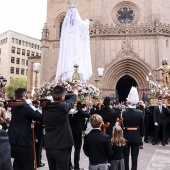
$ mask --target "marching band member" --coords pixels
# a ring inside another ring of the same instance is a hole
[[[125,161],[125,170],[129,170],[129,154],[131,149],[131,152],[132,166],[131,170],[137,170],[137,163],[139,151],[139,147],[141,142],[142,142],[142,138],[144,135],[144,120],[142,111],[136,109],[136,105],[139,101],[139,98],[137,90],[135,87],[132,87],[128,96],[127,101],[129,104],[129,108],[126,109],[122,114],[123,121],[124,137],[127,141],[127,146],[124,159]]]

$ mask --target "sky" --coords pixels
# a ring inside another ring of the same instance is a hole
[[[41,34],[45,21],[46,23],[47,5],[47,0],[0,0],[0,34],[1,34],[9,30],[10,30],[29,36],[39,39],[41,39]]]

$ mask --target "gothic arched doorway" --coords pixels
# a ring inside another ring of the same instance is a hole
[[[116,88],[119,98],[119,102],[126,101],[126,99],[132,86],[137,87],[137,83],[136,83],[135,79],[128,75],[123,76],[122,79],[121,77],[117,83]]]

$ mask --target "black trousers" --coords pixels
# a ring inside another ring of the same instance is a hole
[[[159,126],[155,126],[155,132],[154,137],[154,141],[157,142],[159,135],[160,131],[162,131],[162,143],[165,143],[166,142],[167,132],[167,128],[166,130],[167,126],[167,122],[162,122],[157,125]]]
[[[13,167],[14,170],[34,170],[34,161],[33,150],[32,146],[20,146],[11,144],[11,151],[14,158]]]
[[[34,128],[35,134],[35,140],[36,144],[35,142],[36,146],[36,155],[37,165],[40,165],[41,163],[42,155],[42,151],[43,139],[43,135],[42,130],[43,128],[41,123],[36,123]]]
[[[150,121],[148,120],[144,120],[145,126],[145,139],[143,140],[147,141],[148,140],[149,132]]]
[[[82,134],[75,134],[77,135],[73,134],[74,144],[74,150],[75,148],[74,153],[74,169],[79,169],[80,154],[82,142]],[[71,150],[70,152],[70,166],[71,164]]]
[[[69,166],[70,154],[70,147],[68,148],[56,150],[52,150],[46,149],[46,153],[47,159],[48,160],[49,170],[69,170]]]
[[[137,165],[139,150],[139,145],[141,144],[137,144],[127,143],[126,150],[126,152],[124,154],[125,168],[125,170],[129,170],[129,159],[130,149],[131,151],[132,166],[131,170],[137,170]]]

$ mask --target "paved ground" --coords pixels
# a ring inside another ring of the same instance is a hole
[[[153,145],[150,143],[144,143],[144,149],[141,149],[139,154],[138,163],[138,170],[170,170],[170,144],[166,146],[163,146],[159,144],[157,145]],[[88,166],[89,162],[87,157],[84,154],[82,150],[81,151],[81,155],[80,166],[86,170],[88,170]],[[40,170],[49,170],[47,161],[46,159],[45,150],[43,150],[43,155],[42,162],[46,164],[46,166],[41,168],[38,169]],[[72,157],[73,159],[73,156]]]

